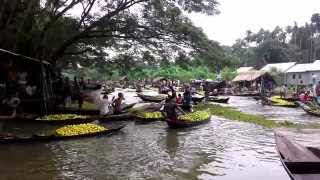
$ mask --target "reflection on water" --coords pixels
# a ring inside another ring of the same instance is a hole
[[[253,124],[231,121],[220,118],[214,117],[210,123],[196,127],[180,130],[168,129],[164,122],[159,122],[143,125],[137,125],[133,122],[129,123],[123,131],[108,137],[90,138],[68,141],[45,143],[38,143],[22,145],[0,145],[0,159],[1,179],[164,179],[168,180],[179,179],[193,179],[242,180],[257,179],[261,180],[280,179],[289,179],[279,161],[275,148],[273,131]],[[32,132],[52,131],[52,126],[44,127],[37,125],[2,123],[0,127],[7,132],[27,133]],[[236,106],[244,110],[247,105],[243,105],[239,103],[254,103],[250,100],[246,102],[243,98]],[[232,99],[231,104],[236,103]]]
[[[161,122],[144,125],[137,125],[131,123],[121,132],[109,137],[91,138],[69,141],[46,143],[37,143],[26,145],[0,145],[0,151],[2,178],[6,179],[10,178],[17,179],[24,177],[32,179],[146,179],[150,178],[157,179],[244,179],[258,178],[262,180],[273,179],[288,179],[279,161],[274,147],[273,132],[252,124],[233,122],[215,117],[210,124],[184,130],[176,130],[168,129],[165,123]]]

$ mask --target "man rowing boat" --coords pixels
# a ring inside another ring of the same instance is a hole
[[[179,107],[175,101],[175,98],[174,98],[170,96],[166,99],[164,107],[162,113],[166,118],[172,121],[174,121],[178,120],[178,116],[181,114],[185,114],[185,112]]]

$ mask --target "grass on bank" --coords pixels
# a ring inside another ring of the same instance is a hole
[[[304,125],[290,122],[286,121],[280,122],[274,120],[270,120],[262,116],[249,114],[244,113],[235,109],[231,107],[226,107],[214,104],[200,104],[195,107],[195,110],[207,110],[213,115],[225,118],[231,120],[246,122],[253,123],[260,125],[267,128],[278,128],[282,127],[289,128],[320,128],[320,124],[312,124]]]

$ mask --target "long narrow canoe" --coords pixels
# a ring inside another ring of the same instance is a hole
[[[6,134],[0,135],[0,144],[13,143],[23,143],[42,142],[55,141],[66,140],[82,138],[89,137],[93,137],[104,136],[109,135],[120,130],[126,126],[124,125],[119,125],[121,126],[113,127],[104,131],[88,134],[77,135],[73,136],[65,136],[59,137],[61,136],[55,136],[54,134],[50,135],[42,136],[37,135],[29,136],[22,136],[10,135]]]
[[[195,95],[192,95],[192,100],[195,104],[199,103],[203,100],[204,100],[205,97],[201,95],[197,94],[193,94]]]
[[[57,113],[70,114],[74,114],[89,115],[97,115],[101,112],[100,111],[99,109],[87,109],[71,108],[60,108],[55,111]]]
[[[160,95],[154,96],[145,95],[141,94],[138,94],[138,98],[139,96],[143,101],[150,102],[160,102],[164,101],[167,97],[167,96]]]
[[[234,93],[233,96],[246,96],[244,97],[251,96],[258,96],[261,94],[258,92],[243,92],[241,93]]]
[[[296,108],[300,106],[297,103],[289,101],[284,100],[279,97],[281,96],[272,96],[271,98],[267,98],[266,101],[269,101],[266,103],[272,106],[284,107],[291,108]]]
[[[183,128],[195,126],[202,124],[208,123],[211,119],[211,117],[209,117],[209,118],[202,121],[194,121],[190,122],[192,121],[175,120],[167,119],[165,120],[170,128]]]
[[[53,125],[57,125],[57,124],[61,125],[74,124],[78,124],[89,123],[94,121],[97,120],[97,117],[92,116],[88,116],[88,118],[77,118],[73,119],[57,120],[40,120],[34,119],[26,121],[26,122],[44,124]]]
[[[311,115],[320,117],[320,108],[319,106],[319,111],[313,109],[308,105],[302,102],[297,102],[298,105],[307,113]]]
[[[275,137],[277,148],[280,158],[282,164],[285,169],[292,180],[320,180],[320,149],[310,147],[306,147],[298,143],[292,141],[287,138],[284,134],[279,131],[275,131]]]
[[[98,118],[100,122],[116,121],[120,121],[133,120],[134,115],[133,117],[132,113],[128,112],[125,112],[125,113],[114,115],[110,114],[112,115],[99,116],[101,117]]]
[[[228,97],[221,97],[209,96],[207,100],[210,101],[220,103],[228,103],[228,102],[230,98]]]

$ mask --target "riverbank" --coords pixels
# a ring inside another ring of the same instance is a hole
[[[267,128],[279,128],[283,127],[288,128],[320,128],[320,124],[318,123],[303,124],[295,123],[287,121],[277,121],[268,119],[260,115],[255,115],[242,112],[232,107],[223,106],[215,104],[200,104],[195,107],[195,110],[208,110],[212,115],[222,117],[231,120],[239,121],[257,124]]]

